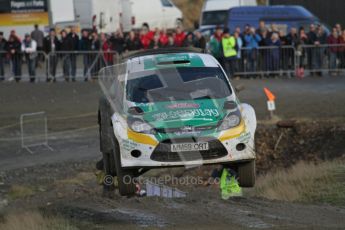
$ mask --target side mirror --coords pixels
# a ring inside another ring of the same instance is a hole
[[[244,90],[245,90],[245,89],[244,85],[239,85],[235,87],[235,90],[237,94]]]

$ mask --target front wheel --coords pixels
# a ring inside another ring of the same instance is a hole
[[[102,166],[99,164],[102,164],[103,169],[104,173],[103,182],[103,195],[106,196],[112,197],[112,193],[115,189],[115,186],[113,182],[113,179],[116,174],[115,169],[114,157],[112,153],[102,153],[103,157],[102,161],[101,162],[97,162],[98,166]]]
[[[255,160],[252,160],[252,161],[244,163],[239,164],[238,167],[238,171],[239,183],[241,187],[254,187],[255,183],[256,172],[255,168]]]
[[[117,177],[119,192],[121,196],[131,196],[135,194],[136,192],[136,186],[134,182],[134,171],[132,170],[121,167],[121,162],[119,146],[117,141],[114,137],[113,140],[113,147],[115,162],[115,168]]]

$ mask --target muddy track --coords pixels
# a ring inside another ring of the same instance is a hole
[[[180,190],[187,192],[187,198],[171,199],[156,197],[137,197],[131,198],[121,197],[115,192],[111,198],[102,197],[102,188],[96,180],[94,164],[98,158],[97,154],[83,155],[93,150],[90,146],[82,148],[78,145],[86,146],[89,139],[85,138],[81,141],[69,144],[58,142],[51,145],[56,148],[60,145],[60,153],[66,159],[61,162],[61,156],[52,158],[52,153],[46,150],[32,156],[26,156],[31,160],[21,161],[23,156],[12,161],[12,166],[16,169],[1,171],[1,178],[3,183],[0,187],[0,197],[6,197],[11,191],[11,186],[16,185],[30,188],[33,192],[31,196],[13,200],[9,199],[9,204],[6,208],[6,212],[21,210],[38,210],[46,216],[57,216],[65,218],[74,225],[81,229],[136,229],[140,227],[151,229],[155,228],[178,229],[226,229],[230,226],[235,229],[341,229],[345,224],[345,207],[335,207],[324,204],[309,204],[272,201],[246,196],[239,198],[234,198],[227,201],[221,200],[218,187],[190,186],[179,186]],[[271,166],[282,167],[286,164],[286,155],[282,152],[273,159],[269,154],[263,155],[258,160],[258,168],[262,172]],[[30,167],[26,164],[36,158],[35,166]],[[184,175],[198,175],[198,172],[188,171]],[[198,171],[210,173],[210,167]],[[52,159],[61,163],[49,163]],[[299,158],[309,158],[307,154]],[[270,158],[270,165],[265,161]],[[161,171],[155,173],[161,176]],[[282,146],[287,144],[284,140]],[[287,136],[287,142],[291,140]],[[178,171],[176,175],[182,175]]]
[[[333,207],[328,205],[318,204],[312,205],[308,204],[271,201],[253,197],[234,198],[227,201],[221,200],[217,188],[200,186],[181,186],[180,189],[188,193],[186,198],[171,199],[156,197],[136,197],[132,198],[120,197],[116,192],[112,198],[102,197],[102,188],[98,185],[92,173],[93,162],[79,162],[48,165],[20,170],[9,171],[4,175],[5,185],[0,188],[5,191],[9,182],[26,186],[37,186],[35,193],[28,198],[11,201],[8,211],[20,209],[34,210],[38,209],[47,216],[61,216],[69,220],[82,229],[98,229],[109,228],[134,229],[140,227],[176,229],[190,228],[199,229],[224,229],[230,227],[238,229],[335,229],[341,229],[345,224],[345,207]],[[80,178],[76,181],[69,178]]]
[[[70,160],[87,159],[93,156],[99,156],[98,148],[97,119],[98,99],[101,92],[97,83],[80,83],[62,83],[53,84],[41,83],[36,84],[22,83],[0,83],[0,142],[0,165],[3,170],[18,167],[32,166],[36,164],[54,162],[61,160]],[[336,130],[324,135],[332,134],[339,143],[342,136],[340,131],[345,123],[345,77],[325,77],[323,78],[310,78],[302,80],[292,79],[285,79],[245,80],[233,81],[233,85],[245,85],[245,90],[239,94],[241,101],[253,105],[260,123],[267,124],[268,113],[266,107],[266,100],[262,87],[268,87],[277,96],[277,108],[276,115],[283,119],[294,119],[308,121],[336,121],[334,125]],[[30,156],[20,146],[20,133],[19,118],[22,113],[30,113],[40,111],[45,111],[48,117],[49,141],[55,151],[50,153],[40,148],[34,156]],[[262,153],[266,148],[270,153],[282,131],[278,130],[260,129],[257,135],[257,146],[263,148]],[[297,143],[293,136],[298,136],[298,130],[286,131],[283,139],[293,139]],[[304,140],[305,144],[294,145],[301,152],[308,144],[309,137]],[[320,131],[312,131],[312,135],[316,140]],[[271,142],[266,146],[261,145],[269,142],[260,140],[268,137]],[[286,146],[279,145],[277,149],[281,152]],[[334,150],[341,148],[338,142]],[[299,130],[303,130],[300,125]]]
[[[102,197],[102,188],[98,186],[94,174],[94,163],[100,156],[96,123],[97,99],[101,93],[96,83],[54,84],[7,84],[0,84],[0,133],[0,180],[0,198],[4,199],[10,191],[13,184],[32,187],[34,194],[24,199],[10,200],[7,211],[22,209],[26,210],[37,209],[48,215],[57,215],[66,217],[82,229],[95,229],[110,228],[133,229],[138,227],[161,228],[225,229],[230,226],[234,229],[264,228],[285,229],[342,229],[345,224],[345,208],[319,204],[314,205],[297,203],[275,202],[247,196],[227,201],[221,200],[217,189],[212,187],[194,186],[181,186],[181,190],[188,192],[188,197],[180,199],[145,198],[124,198],[117,195],[111,199]],[[344,141],[345,137],[345,78],[314,78],[301,81],[292,79],[278,80],[248,80],[234,81],[235,85],[243,84],[247,89],[240,94],[241,101],[254,105],[260,123],[256,138],[258,157],[258,171],[263,172],[277,168],[288,167],[301,160],[312,161],[320,161],[344,157],[345,153]],[[48,116],[49,144],[54,150],[38,147],[33,155],[20,148],[20,131],[18,122],[20,114],[45,110]],[[277,115],[284,119],[294,119],[298,121],[294,128],[282,129],[267,121],[266,99],[262,91],[263,86],[270,88],[277,96]],[[283,132],[282,141],[276,143]],[[74,181],[76,176],[80,181]]]

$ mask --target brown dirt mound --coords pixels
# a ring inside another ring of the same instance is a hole
[[[265,172],[276,168],[289,167],[300,161],[313,162],[317,162],[321,160],[329,160],[342,157],[345,157],[345,124],[342,124],[330,122],[297,122],[290,128],[281,128],[277,126],[269,125],[259,125],[256,135],[256,143],[257,165],[258,173]]]

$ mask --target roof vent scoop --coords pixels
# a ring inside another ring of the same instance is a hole
[[[190,61],[188,60],[175,60],[173,61],[167,61],[156,63],[159,65],[175,65],[186,64],[190,64]]]

